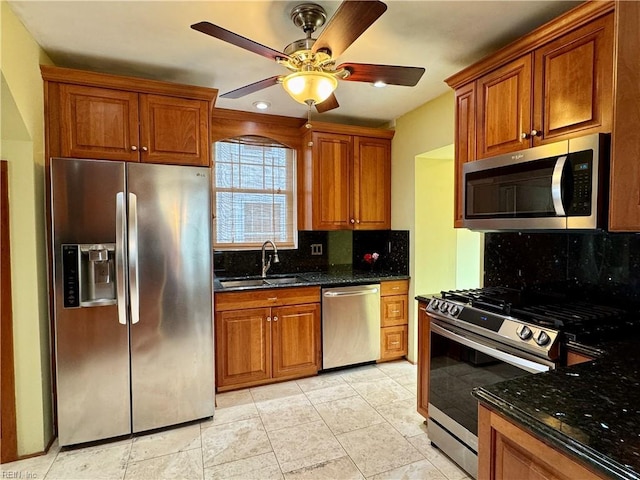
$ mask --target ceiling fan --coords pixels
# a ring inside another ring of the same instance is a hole
[[[355,1],[345,0],[315,40],[311,35],[326,22],[326,11],[320,5],[313,3],[304,3],[292,8],[291,15],[292,22],[304,31],[306,38],[297,40],[285,47],[284,52],[280,52],[206,21],[190,25],[193,29],[271,59],[287,68],[292,73],[272,77],[247,85],[221,95],[221,98],[239,98],[279,83],[298,102],[314,107],[321,113],[337,108],[339,104],[333,92],[340,80],[408,86],[415,86],[425,72],[425,68],[417,67],[355,63],[344,63],[336,66],[335,57],[339,56],[386,11],[387,7],[383,2],[376,0]]]

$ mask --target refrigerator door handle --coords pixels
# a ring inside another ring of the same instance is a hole
[[[124,213],[124,192],[118,192],[116,195],[116,245],[115,249],[116,289],[118,314],[119,324],[127,325],[127,305],[126,300],[125,277],[126,266],[125,253],[126,219]]]
[[[131,322],[132,325],[138,323],[139,319],[139,299],[138,256],[138,230],[137,207],[137,196],[132,193],[128,193],[128,233],[129,279],[130,290]]]

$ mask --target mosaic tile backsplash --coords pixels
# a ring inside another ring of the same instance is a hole
[[[300,231],[298,235],[298,248],[293,250],[278,249],[280,263],[272,265],[269,271],[271,275],[295,273],[328,271],[333,268],[350,268],[354,271],[376,271],[409,275],[409,232],[404,230],[381,230],[379,231]],[[251,250],[249,251],[234,251],[214,252],[214,272],[217,277],[232,277],[250,275],[261,275],[261,250]],[[365,253],[379,253],[379,259],[372,265],[363,260]],[[322,255],[311,255],[311,245],[322,245]]]
[[[640,311],[640,235],[603,232],[589,233],[485,233],[485,285],[518,288],[530,288],[568,294],[594,302]]]

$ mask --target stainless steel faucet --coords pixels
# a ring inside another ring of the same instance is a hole
[[[270,240],[268,240],[263,243],[262,248],[262,277],[265,278],[267,272],[271,266],[272,260],[274,264],[275,263],[279,263],[279,259],[276,244]],[[269,255],[268,259],[265,263],[266,255],[265,249],[268,243],[272,245],[273,251],[273,255]]]

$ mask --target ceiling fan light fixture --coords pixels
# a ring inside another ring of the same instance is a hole
[[[338,83],[337,79],[332,75],[328,73],[319,71],[302,71],[290,74],[283,79],[282,83],[285,90],[296,101],[303,104],[317,104],[321,103],[329,97],[337,87]]]

